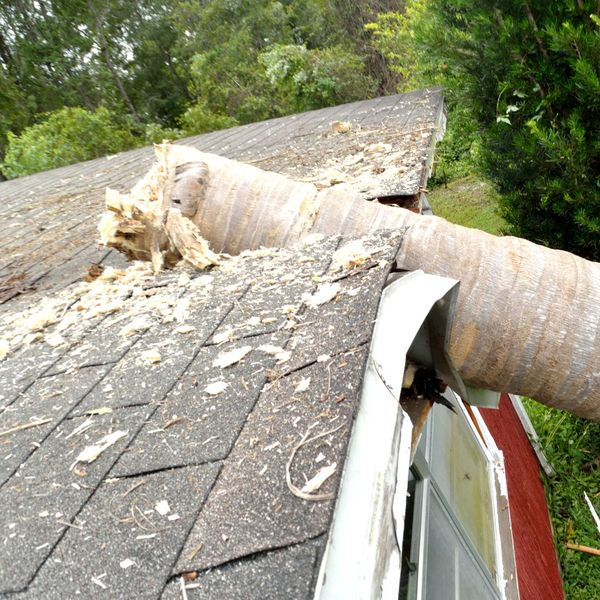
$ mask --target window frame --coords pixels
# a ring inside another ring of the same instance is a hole
[[[519,596],[516,584],[512,586],[507,585],[505,562],[512,562],[514,572],[514,554],[509,514],[501,520],[499,506],[506,493],[506,481],[504,475],[504,466],[502,453],[496,446],[490,433],[477,407],[467,407],[457,394],[449,389],[445,395],[454,405],[458,415],[467,423],[467,427],[485,461],[487,480],[490,492],[495,572],[491,574],[489,568],[470,538],[467,530],[439,487],[430,468],[434,413],[428,420],[422,434],[422,438],[416,450],[411,468],[416,481],[412,524],[406,523],[405,527],[411,526],[412,532],[409,557],[404,557],[404,562],[410,565],[406,598],[410,600],[424,600],[425,584],[427,570],[428,530],[428,516],[430,512],[430,497],[434,493],[449,522],[449,526],[453,527],[470,559],[492,589],[498,600],[510,600]],[[433,411],[445,411],[444,407],[436,406]]]

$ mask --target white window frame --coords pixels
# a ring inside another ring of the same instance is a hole
[[[427,527],[428,501],[431,486],[448,516],[452,526],[459,534],[463,543],[479,569],[497,593],[500,600],[514,600],[519,598],[514,563],[514,552],[508,510],[504,510],[501,518],[500,504],[507,508],[508,498],[503,455],[497,446],[479,410],[471,405],[470,409],[475,419],[475,423],[461,398],[450,389],[446,394],[464,420],[485,460],[486,471],[492,504],[491,508],[494,545],[495,577],[490,576],[489,570],[457,516],[432,481],[433,477],[430,471],[427,457],[419,449],[415,454],[414,467],[419,477],[417,486],[413,519],[413,536],[409,558],[416,566],[416,570],[411,573],[408,594],[408,600],[424,600],[424,583],[427,567],[426,554],[427,550],[426,531]],[[426,455],[430,457],[430,447],[433,442],[430,419],[423,431]],[[438,411],[447,410],[439,406]]]

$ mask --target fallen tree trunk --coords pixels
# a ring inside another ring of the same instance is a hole
[[[600,420],[600,265],[561,251],[551,250],[517,238],[496,236],[450,224],[442,219],[360,200],[350,187],[339,185],[319,191],[313,184],[292,181],[280,175],[186,147],[165,145],[157,147],[158,162],[150,173],[127,195],[107,191],[107,212],[100,226],[103,240],[136,258],[152,260],[156,270],[184,258],[199,267],[219,261],[216,252],[234,254],[263,246],[292,247],[311,234],[363,235],[380,228],[406,230],[397,259],[400,269],[419,269],[460,280],[460,289],[448,346],[450,358],[465,382],[473,386],[530,396],[541,402],[590,419]]]

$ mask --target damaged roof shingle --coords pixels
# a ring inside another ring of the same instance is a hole
[[[18,367],[19,359],[34,351],[44,368],[24,378],[13,377],[0,419],[1,432],[37,420],[49,421],[0,436],[7,467],[0,500],[6,508],[0,518],[0,593],[19,598],[93,596],[102,590],[111,597],[171,597],[179,585],[200,581],[230,597],[272,589],[291,589],[297,598],[312,593],[321,552],[326,539],[361,386],[362,374],[381,292],[402,238],[399,232],[380,232],[364,239],[363,246],[370,257],[364,264],[346,269],[330,263],[335,250],[349,241],[331,237],[295,250],[262,250],[231,258],[208,273],[198,274],[182,268],[156,276],[138,265],[105,274],[93,282],[73,285],[53,297],[58,312],[29,334],[25,326],[42,306],[31,305],[22,317],[12,314],[2,335],[13,333],[17,342],[1,366]],[[89,464],[76,460],[82,451],[115,433],[114,441]],[[288,564],[292,556],[298,560],[282,580],[275,580],[272,569]],[[245,350],[227,367],[216,358],[241,348]],[[158,351],[158,363],[142,359],[148,348]],[[311,501],[298,497],[297,490],[301,490],[327,500]],[[324,480],[307,489],[305,484],[321,472]],[[116,302],[107,315],[97,309],[105,303]],[[53,346],[58,331],[63,342]]]
[[[180,142],[200,150],[218,154],[326,187],[342,181],[351,182],[364,198],[416,196],[425,184],[435,142],[443,125],[442,90],[434,88],[332,107],[192,137]],[[153,150],[148,147],[0,183],[0,230],[4,233],[0,245],[0,316],[4,302],[35,287],[42,291],[62,288],[66,284],[81,278],[90,263],[121,265],[123,260],[113,251],[96,247],[97,224],[104,207],[104,193],[107,186],[124,192],[146,173],[154,159]],[[329,125],[335,121],[345,121],[351,126],[346,133],[336,133]]]

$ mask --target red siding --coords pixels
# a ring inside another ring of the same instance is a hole
[[[481,409],[485,421],[499,448],[503,451],[505,459],[511,519],[520,596],[521,600],[562,600],[564,596],[544,491],[540,478],[540,466],[526,434],[508,396],[502,394],[499,410]]]

